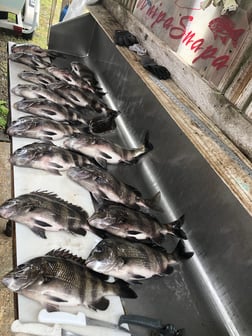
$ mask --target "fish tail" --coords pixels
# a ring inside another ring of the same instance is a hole
[[[180,261],[189,259],[193,256],[194,252],[186,252],[184,242],[181,240],[180,240],[177,245],[173,252],[172,253],[173,256],[176,261]]]
[[[114,284],[116,287],[116,294],[121,297],[124,298],[137,298],[137,295],[134,290],[130,288],[128,283],[122,280],[118,279],[114,282]]]
[[[153,146],[151,142],[150,144],[149,137],[149,131],[147,131],[145,135],[144,141],[145,153],[146,153],[152,150],[153,148]]]
[[[179,219],[169,224],[171,226],[171,230],[173,234],[179,238],[184,239],[186,240],[187,238],[186,234],[181,228],[181,227],[184,223],[184,215],[182,215]]]
[[[150,199],[146,199],[145,198],[144,203],[146,206],[147,207],[157,211],[162,212],[163,210],[160,206],[159,202],[160,202],[161,195],[160,191],[158,192]]]

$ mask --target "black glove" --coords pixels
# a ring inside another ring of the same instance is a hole
[[[148,56],[145,56],[141,58],[141,63],[145,69],[152,73],[155,76],[159,79],[161,79],[165,80],[170,78],[171,76],[170,72],[163,66],[161,66],[155,63],[155,61]]]
[[[138,43],[138,42],[135,36],[130,33],[129,31],[123,30],[116,30],[115,32],[114,39],[115,43],[120,46],[124,46],[128,47],[134,44]]]

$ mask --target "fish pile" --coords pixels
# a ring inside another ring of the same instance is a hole
[[[104,93],[100,87],[96,76],[85,64],[75,61],[70,63],[68,69],[59,68],[53,64],[55,58],[65,56],[51,50],[45,50],[33,45],[14,45],[11,50],[10,61],[21,63],[31,68],[18,74],[18,78],[30,84],[19,84],[11,90],[13,94],[24,98],[13,105],[16,110],[29,114],[12,122],[8,128],[8,134],[13,137],[34,138],[42,141],[27,144],[15,150],[9,159],[12,165],[43,170],[50,174],[61,175],[66,172],[64,176],[54,178],[65,178],[76,183],[91,194],[95,207],[94,213],[89,216],[83,208],[61,198],[54,191],[33,191],[5,201],[0,207],[0,217],[12,220],[28,227],[37,235],[46,240],[46,231],[53,231],[57,241],[57,232],[62,231],[83,236],[89,231],[99,236],[99,242],[88,253],[86,260],[76,256],[67,250],[53,250],[42,256],[29,260],[4,276],[2,282],[11,290],[37,301],[49,310],[58,310],[67,306],[83,305],[92,309],[104,310],[108,309],[109,301],[105,296],[116,295],[125,298],[136,298],[137,294],[129,287],[129,283],[137,283],[155,276],[164,276],[172,273],[176,265],[192,257],[193,252],[187,252],[183,240],[188,238],[183,230],[184,216],[172,222],[162,223],[152,212],[161,212],[159,191],[151,198],[145,198],[136,187],[127,184],[110,172],[110,167],[122,164],[129,165],[137,162],[154,149],[147,130],[141,145],[135,148],[126,148],[107,139],[106,131],[116,131],[116,118],[119,112],[110,109],[103,99]],[[174,240],[176,247],[169,253],[161,244],[168,235]],[[109,275],[114,278],[114,282],[108,282]],[[62,140],[61,147],[56,144],[58,140]]]

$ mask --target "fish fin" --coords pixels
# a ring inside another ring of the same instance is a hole
[[[132,274],[132,276],[135,280],[139,281],[137,280],[142,280],[147,279],[143,276],[138,274]]]
[[[77,263],[83,267],[86,268],[85,261],[83,258],[73,254],[68,250],[63,249],[59,248],[60,249],[54,250],[54,249],[45,254],[47,255],[59,258],[62,258],[73,261],[73,262]]]
[[[114,116],[107,116],[105,117],[97,117],[91,120],[88,124],[90,133],[102,133],[114,130],[116,128],[116,124],[114,118]]]
[[[163,210],[158,203],[160,202],[161,195],[160,191],[158,192],[150,199],[145,199],[144,202],[147,206],[154,210],[161,212],[163,212]]]
[[[138,189],[131,185],[124,183],[127,187],[135,193],[138,197],[142,197],[142,195],[140,191]]]
[[[100,154],[106,159],[111,159],[112,157],[106,153],[101,151]]]
[[[35,224],[39,225],[41,227],[53,227],[51,225],[43,221],[37,220],[35,220]]]
[[[138,280],[130,280],[129,283],[135,285],[141,285],[144,283]]]
[[[50,295],[46,295],[50,301],[53,301],[57,303],[64,303],[68,302],[68,301],[55,296]]]
[[[192,257],[194,253],[195,252],[186,252],[185,249],[185,245],[183,241],[181,240],[180,239],[177,245],[172,253],[173,256],[176,261],[186,260]]]
[[[135,236],[142,233],[141,231],[132,230],[128,230],[127,233],[131,235],[135,235]]]
[[[101,273],[99,273],[91,269],[89,269],[87,270],[91,273],[97,278],[97,277],[103,281],[107,281],[109,278],[109,276],[105,274]]]
[[[118,293],[117,294],[122,298],[137,298],[137,293],[136,295],[135,291],[130,288],[128,283],[122,280],[118,279],[114,282],[114,285],[116,285],[118,289]]]
[[[95,310],[101,310],[103,311],[107,309],[109,305],[109,300],[104,297],[103,297],[98,300],[94,302],[90,305],[88,306],[91,308]]]
[[[63,169],[63,166],[55,162],[50,162],[50,166],[54,168],[61,169]]]
[[[51,304],[47,304],[46,306],[46,310],[49,312],[55,312],[59,311],[59,307]]]
[[[45,239],[47,238],[45,232],[45,230],[41,228],[35,227],[30,229],[37,235],[44,239]]]
[[[136,157],[129,161],[125,161],[124,163],[129,164],[134,164],[138,162],[143,156],[149,152],[154,148],[152,144],[151,142],[150,144],[149,137],[149,132],[148,130],[145,134],[144,140],[143,143],[144,149],[142,153],[136,156]]]
[[[185,217],[183,214],[179,219],[173,222],[168,224],[164,224],[165,227],[166,225],[171,228],[172,233],[179,238],[184,239],[186,240],[187,238],[186,234],[181,228],[181,227],[184,223],[184,219]]]
[[[100,197],[100,193],[98,194],[99,193],[94,194],[96,193],[91,193],[91,197],[94,202],[96,205],[97,206],[99,207],[102,206],[103,202],[103,200],[101,196]]]
[[[146,151],[145,149],[145,153],[149,152],[150,151],[154,148],[152,144],[151,142],[150,144],[149,137],[149,132],[148,130],[145,134],[144,140],[144,144]]]
[[[107,167],[107,161],[105,159],[101,158],[95,158],[95,160],[102,168],[106,169]]]
[[[166,269],[163,273],[164,274],[171,274],[174,270],[174,268],[172,266],[168,265]]]
[[[46,135],[51,136],[57,135],[57,133],[52,131],[45,131],[44,129],[43,133]],[[50,138],[49,140],[51,140]]]
[[[71,229],[69,229],[70,232],[75,233],[79,235],[85,236],[87,232],[85,229],[80,227],[81,228],[75,228],[71,227]]]
[[[55,175],[57,175],[61,176],[62,174],[56,169],[47,169],[47,171]]]

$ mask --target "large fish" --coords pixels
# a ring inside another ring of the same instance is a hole
[[[108,200],[117,203],[123,204],[132,208],[140,209],[147,212],[151,209],[157,210],[161,210],[157,204],[160,198],[160,194],[159,192],[151,199],[144,199],[141,194],[138,190],[120,181],[107,171],[94,165],[87,164],[80,167],[72,167],[67,171],[67,175],[74,181],[89,191],[98,203],[103,203],[103,200]]]
[[[11,136],[24,137],[45,140],[58,140],[71,135],[81,132],[81,128],[76,127],[67,122],[61,122],[42,117],[27,116],[25,117],[21,117],[11,123],[7,130],[7,134]]]
[[[63,105],[68,105],[73,106],[69,101],[65,99],[60,95],[53,91],[47,88],[34,84],[17,84],[17,86],[13,87],[11,90],[11,92],[18,96],[29,99],[44,98],[45,98],[50,101],[52,101],[58,104]]]
[[[18,77],[25,81],[40,85],[47,86],[47,85],[55,82],[56,81],[57,81],[54,76],[52,76],[49,74],[44,73],[39,71],[33,70],[27,71],[29,70],[25,70],[18,74]]]
[[[25,43],[23,44],[13,44],[11,47],[11,52],[14,53],[26,53],[42,57],[42,58],[46,58],[48,57],[53,58],[57,56],[63,56],[63,54],[54,50],[44,49],[37,45]]]
[[[134,242],[133,243],[121,238],[106,238],[99,242],[91,252],[86,261],[86,266],[95,271],[121,279],[128,282],[132,282],[147,279],[157,275],[162,276],[173,272],[173,266],[181,261],[191,258],[194,252],[186,252],[185,247],[182,240],[179,241],[173,252],[169,253],[162,247],[155,245],[153,247],[142,243]]]
[[[184,216],[173,222],[165,224],[161,224],[158,219],[148,214],[117,204],[105,204],[97,209],[92,216],[88,217],[88,221],[91,226],[105,231],[116,236],[124,238],[132,238],[138,240],[149,240],[159,242],[166,235],[172,235],[187,240],[185,232],[181,228],[184,221]]]
[[[32,69],[44,69],[51,65],[50,59],[45,59],[39,56],[32,53],[17,52],[9,55],[9,59],[14,62],[20,63],[26,65]]]
[[[132,149],[128,149],[118,145],[100,136],[97,136],[86,133],[82,132],[84,133],[74,135],[68,138],[64,141],[64,145],[68,148],[93,158],[103,167],[105,161],[105,168],[107,164],[117,164],[121,162],[126,163],[136,162],[139,157],[145,154],[150,151],[153,147],[149,140],[148,132],[146,134],[144,144],[136,148]]]
[[[86,230],[93,231],[90,227],[87,221],[88,215],[85,210],[80,207],[62,199],[53,193],[45,191],[37,191],[26,194],[23,194],[17,197],[5,201],[0,207],[0,216],[5,219],[12,220],[27,226],[36,234],[42,238],[46,239],[46,231],[66,231],[82,235],[86,235]]]
[[[51,251],[44,256],[34,258],[18,266],[12,271],[7,274],[3,277],[2,282],[7,288],[14,292],[18,293],[38,302],[49,311],[57,311],[65,307],[69,307],[84,306],[96,310],[106,310],[109,305],[109,301],[105,296],[119,296],[125,298],[137,298],[136,294],[125,282],[119,281],[112,283],[105,281],[105,277],[98,274],[88,269],[85,265],[83,260],[73,255],[66,251],[58,250]]]
[[[71,167],[77,166],[81,166],[84,164],[91,163],[89,159],[84,156],[70,151],[55,145],[49,141],[47,142],[36,142],[29,144],[17,149],[10,157],[10,163],[17,166],[23,167],[27,167],[44,170],[57,175],[61,175],[61,172],[68,170]]]
[[[77,106],[85,107],[89,105],[93,108],[98,112],[103,112],[107,114],[113,113],[114,114],[117,112],[109,108],[101,98],[95,93],[93,93],[86,89],[81,89],[75,86],[67,84],[68,83],[62,82],[56,82],[58,83],[53,83],[48,85],[48,88],[53,91],[60,95],[73,104]]]
[[[87,125],[87,120],[86,122],[85,114],[75,109],[58,104],[52,101],[48,100],[44,98],[37,98],[35,99],[23,99],[19,101],[14,103],[14,108],[20,111],[24,112],[43,117],[52,119],[56,121],[77,121],[86,125]]]

